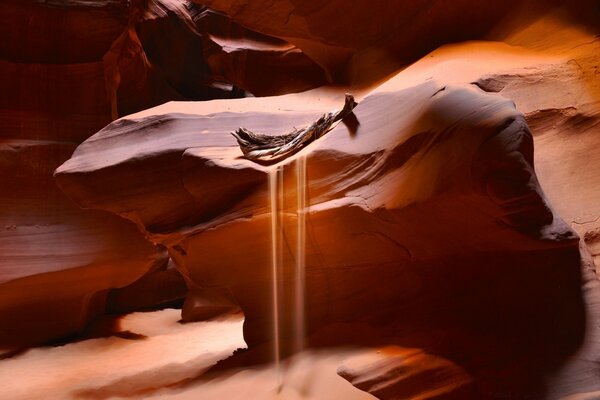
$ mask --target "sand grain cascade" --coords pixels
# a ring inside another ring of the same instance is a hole
[[[269,197],[271,218],[271,255],[273,332],[273,355],[279,391],[283,384],[283,374],[281,366],[282,350],[282,341],[286,339],[282,337],[282,316],[284,293],[283,276],[285,267],[283,254],[285,238],[284,221],[284,199],[285,195],[284,180],[284,169],[279,166],[270,170],[268,176]],[[305,348],[305,337],[306,333],[305,320],[305,283],[306,251],[306,226],[307,190],[306,157],[299,157],[296,161],[296,250],[293,280],[293,305],[291,309],[292,315],[289,319],[292,323],[292,335],[289,339],[293,352],[299,352]]]

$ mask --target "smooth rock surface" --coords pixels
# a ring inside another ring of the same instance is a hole
[[[419,349],[405,349],[397,347],[385,347],[365,352],[346,360],[343,365],[338,368],[338,374],[348,380],[355,386],[374,395],[379,399],[420,399],[459,400],[475,399],[472,379],[467,372],[449,361],[428,354]]]
[[[323,83],[325,69],[328,81],[349,83],[349,87],[324,87],[297,95],[195,103],[171,102],[116,122],[79,148],[69,179],[58,177],[79,204],[106,209],[132,220],[149,238],[168,247],[191,291],[181,314],[186,321],[206,317],[215,301],[235,294],[248,315],[244,333],[253,346],[272,337],[268,169],[242,161],[227,132],[241,126],[273,133],[288,131],[337,106],[346,90],[362,100],[356,116],[299,156],[308,158],[310,212],[307,233],[309,328],[329,337],[328,346],[365,341],[416,349],[427,356],[424,371],[444,359],[444,370],[467,371],[477,398],[597,398],[600,326],[597,309],[600,292],[591,255],[599,259],[598,161],[593,150],[598,146],[598,8],[594,1],[512,1],[482,5],[471,2],[418,2],[297,4],[207,0],[226,16],[183,1],[119,2],[95,1],[3,2],[0,7],[6,40],[2,45],[4,86],[16,95],[1,102],[2,167],[9,182],[2,203],[7,211],[3,243],[5,262],[0,264],[7,285],[26,279],[7,301],[11,323],[28,328],[34,319],[43,340],[79,330],[96,310],[128,310],[178,298],[183,289],[180,277],[159,253],[152,256],[159,264],[142,262],[144,251],[126,255],[124,243],[144,243],[132,225],[101,211],[77,212],[49,181],[52,169],[67,159],[76,145],[115,117],[172,99],[224,97],[292,92]],[[319,397],[300,385],[272,391],[273,371],[245,369],[206,384],[185,386],[155,397],[194,398],[201,394],[232,399],[232,386],[263,397]],[[283,163],[285,192],[283,229],[287,240],[284,289],[293,292],[296,220],[295,158]],[[81,279],[89,274],[108,288],[84,298],[69,296],[58,319],[47,297],[62,299],[84,288],[93,294],[99,288]],[[330,375],[341,362],[338,356],[324,360],[310,356],[304,368]],[[291,297],[283,297],[283,346],[295,327]],[[358,392],[343,380],[319,392],[351,398]],[[374,82],[423,55],[420,59],[374,90]],[[439,44],[467,38],[502,40],[456,43],[425,54]],[[391,397],[404,390],[385,380],[378,382]],[[354,382],[365,382],[369,369],[355,369]],[[95,257],[93,273],[76,266]],[[357,329],[358,320],[373,325],[368,334]],[[102,259],[103,251],[132,258]],[[403,363],[392,355],[381,360],[385,364]],[[577,251],[573,230],[586,246]],[[529,135],[523,121],[527,121],[535,147],[535,162]],[[63,242],[64,253],[56,254],[56,239]],[[43,234],[29,228],[41,220]],[[57,287],[66,282],[74,284],[56,294]],[[546,201],[537,182],[536,173],[550,202]],[[494,94],[514,101],[517,110]],[[64,218],[53,226],[55,212]],[[433,385],[415,394],[426,395]]]
[[[239,315],[209,322],[201,322],[183,325],[179,323],[179,310],[167,309],[155,312],[131,314],[112,322],[113,326],[101,337],[88,339],[58,347],[42,347],[33,349],[9,359],[0,360],[0,379],[3,389],[3,396],[16,400],[28,400],[38,398],[76,399],[147,398],[167,386],[180,384],[203,373],[219,361],[230,356],[235,350],[246,347],[241,334],[243,318]]]
[[[0,171],[3,177],[3,189],[0,199],[0,347],[4,349],[33,344],[39,344],[77,334],[83,330],[90,319],[104,312],[106,293],[111,288],[126,286],[142,276],[156,264],[166,261],[166,254],[145,240],[132,223],[105,212],[79,209],[57,189],[51,177],[52,170],[71,154],[75,146],[64,142],[25,140],[5,140],[0,143]]]
[[[349,119],[291,159],[283,161],[283,237],[287,243],[296,243],[296,169],[298,157],[306,157],[308,184],[306,306],[309,332],[333,323],[370,321],[389,335],[412,332],[401,340],[418,348],[431,347],[435,353],[467,369],[480,384],[477,392],[489,395],[519,391],[535,397],[545,390],[540,378],[574,350],[583,336],[583,314],[577,235],[549,208],[533,170],[533,141],[524,118],[507,98],[485,92],[474,85],[444,85],[431,81],[411,88],[366,96],[355,109],[355,122]],[[115,122],[85,142],[55,174],[58,185],[82,207],[105,209],[133,220],[152,239],[166,246],[177,267],[198,286],[229,288],[246,314],[244,337],[251,346],[272,337],[270,211],[267,178],[270,169],[243,159],[229,132],[239,126],[272,134],[309,123],[319,114],[306,112],[224,113],[209,115],[167,115]],[[294,263],[297,254],[293,245],[285,245],[283,254],[280,329],[284,347],[292,346]],[[114,189],[109,194],[100,189],[108,185]],[[435,331],[449,339],[441,341]],[[335,336],[343,343],[344,335]]]
[[[77,145],[120,115],[135,112],[170,100],[238,97],[246,94],[242,88],[264,94],[307,89],[324,83],[324,75],[320,68],[299,50],[286,42],[245,29],[228,18],[185,0],[127,1],[114,0],[10,1],[0,3],[0,31],[4,39],[0,45],[0,84],[4,94],[0,100],[0,166],[3,190],[0,194],[0,300],[0,348],[44,343],[78,334],[94,316],[107,312],[123,312],[182,300],[188,288],[178,271],[160,273],[167,265],[166,251],[154,247],[131,223],[111,214],[79,209],[57,189],[52,179],[54,169],[70,157]],[[256,74],[268,71],[270,79],[256,80]],[[238,64],[243,66],[245,76],[232,68]],[[193,299],[202,300],[198,290]]]
[[[365,0],[354,1],[350,4],[342,1],[319,0],[306,3],[289,0],[275,2],[235,0],[193,0],[226,14],[239,23],[256,31],[285,39],[297,46],[326,70],[330,78],[338,82],[361,84],[372,82],[375,77],[379,79],[417,60],[441,45],[475,39],[503,39],[514,32],[521,32],[536,16],[541,15],[561,5],[571,14],[578,15],[579,21],[595,12],[593,2],[579,1],[575,4],[557,0],[546,1],[526,0],[490,1],[483,8],[478,2],[470,0],[459,0],[450,4],[444,1],[396,0],[378,4]]]

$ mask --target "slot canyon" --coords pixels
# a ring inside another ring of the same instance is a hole
[[[600,151],[600,39],[600,1],[594,0],[351,0],[0,0],[0,81],[3,87],[0,110],[0,400],[198,399],[417,400],[600,400]]]

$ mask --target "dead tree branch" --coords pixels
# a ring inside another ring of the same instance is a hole
[[[333,124],[349,115],[357,104],[351,94],[346,94],[344,107],[340,111],[330,112],[322,116],[312,124],[307,127],[298,130],[296,129],[290,133],[277,136],[267,135],[253,132],[245,128],[241,127],[232,134],[236,139],[245,157],[250,160],[258,162],[269,163],[274,163],[286,158],[299,151],[313,141],[321,137],[326,133],[333,128]]]

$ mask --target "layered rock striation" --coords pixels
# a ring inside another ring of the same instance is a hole
[[[167,260],[166,253],[145,240],[133,224],[106,212],[82,210],[72,203],[55,185],[52,179],[52,171],[72,153],[75,145],[58,141],[45,141],[11,139],[0,142],[0,170],[3,176],[3,191],[0,197],[0,219],[2,223],[0,234],[0,341],[3,350],[33,344],[39,344],[77,334],[84,330],[90,319],[105,312],[106,297],[111,288],[127,286]]]
[[[66,198],[55,185],[52,178],[52,171],[68,158],[80,142],[111,121],[111,102],[106,90],[105,73],[102,58],[125,27],[127,11],[122,2],[8,2],[1,3],[3,41],[1,47],[0,78],[4,92],[0,105],[0,165],[3,189],[0,198],[0,349],[11,349],[65,338],[80,333],[94,316],[105,312],[105,298],[110,289],[128,285],[144,275],[154,265],[166,260],[166,254],[144,239],[133,224],[102,211],[83,211]]]
[[[291,347],[298,322],[294,297],[298,260],[306,259],[305,295],[307,332],[329,329],[336,345],[370,340],[417,350],[378,353],[377,363],[340,369],[340,373],[358,387],[385,399],[417,393],[425,397],[467,398],[593,396],[600,388],[592,377],[598,374],[598,286],[592,259],[600,254],[597,158],[592,150],[598,141],[597,8],[593,2],[513,1],[476,6],[470,2],[391,2],[375,7],[369,2],[282,2],[201,0],[99,1],[11,1],[0,3],[1,29],[9,39],[0,44],[0,79],[10,95],[0,101],[0,163],[5,191],[0,196],[0,347],[38,344],[81,332],[92,317],[105,312],[125,312],[179,301],[188,292],[181,317],[188,322],[243,307],[246,339],[251,346],[273,339],[272,210],[268,182],[277,170],[282,244],[279,330],[284,347]],[[170,103],[111,123],[115,118],[169,101],[275,95],[301,91],[330,83],[351,83],[361,101],[354,114],[321,139],[293,157],[269,167],[245,160],[230,133],[241,126],[274,136],[309,124],[330,109],[330,100],[346,88],[332,87],[282,97],[199,103]],[[306,165],[307,209],[298,211],[298,173]],[[425,55],[369,95],[374,81]],[[426,54],[442,43],[477,38],[500,39],[505,43],[473,42],[447,46]],[[306,216],[306,251],[296,249],[298,225]],[[360,323],[375,327],[373,335],[348,334]],[[582,262],[576,233],[583,239]],[[420,385],[438,375],[435,385]]]
[[[308,89],[326,82],[322,70],[299,50],[285,41],[251,31],[206,8],[187,1],[16,1],[0,3],[0,29],[5,39],[0,46],[0,83],[4,92],[0,104],[0,167],[3,171],[0,222],[2,229],[0,267],[0,348],[43,343],[80,333],[94,315],[150,307],[183,298],[187,289],[182,277],[174,268],[167,271],[168,259],[164,250],[151,243],[129,222],[105,212],[81,210],[59,191],[52,178],[53,170],[70,157],[76,146],[117,117],[172,100],[227,98],[258,94],[274,94]],[[143,276],[144,280],[128,287]]]
[[[293,157],[266,168],[243,158],[230,132],[241,126],[270,135],[310,123],[320,112],[222,113],[207,115],[158,115],[135,120],[124,119],[111,124],[82,144],[55,175],[58,184],[80,207],[106,210],[134,221],[150,239],[165,246],[180,271],[200,287],[228,289],[245,312],[244,336],[250,346],[272,338],[271,210],[269,202],[268,176],[275,167],[283,175],[281,199],[283,242],[280,330],[284,343],[293,336],[295,260],[299,257],[295,247],[298,217],[296,169],[301,158],[306,160],[308,210],[306,216],[306,319],[309,332],[331,324],[369,321],[391,336],[410,331],[408,342],[421,347],[433,347],[436,353],[461,362],[485,377],[485,370],[513,369],[511,379],[527,370],[529,363],[517,363],[509,354],[524,352],[548,368],[571,351],[581,338],[583,326],[577,235],[553,212],[540,187],[533,168],[533,142],[527,123],[512,101],[470,85],[444,85],[431,81],[410,88],[367,96],[355,109],[353,116]],[[494,375],[480,390],[493,392],[497,386],[519,388],[537,386],[527,379],[511,381]],[[486,359],[478,354],[496,340],[500,343]],[[433,340],[440,336],[423,332],[437,332],[455,343]]]

